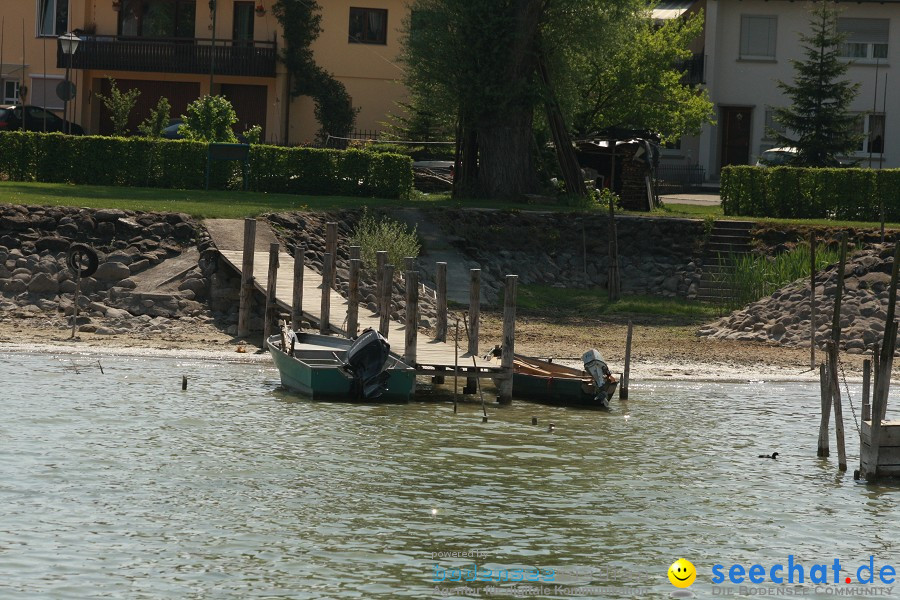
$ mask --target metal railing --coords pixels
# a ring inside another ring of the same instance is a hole
[[[705,180],[705,170],[703,166],[698,164],[668,164],[661,162],[654,171],[657,194],[662,195],[682,193],[686,193],[697,190]]]
[[[87,36],[82,38],[76,52],[71,58],[71,68],[147,72],[209,74],[213,56],[215,56],[215,74],[260,77],[274,77],[277,55],[275,42],[251,41],[216,40],[215,47],[210,39],[190,38],[152,38],[105,36]],[[57,68],[67,68],[69,57],[64,55],[58,45],[57,52]]]
[[[684,75],[682,79],[683,84],[694,85],[705,84],[705,56],[702,54],[695,54],[690,58],[682,60],[676,62],[675,66],[679,71],[683,71]]]

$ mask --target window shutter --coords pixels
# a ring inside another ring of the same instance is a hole
[[[56,87],[63,80],[60,78],[46,78],[33,76],[31,79],[31,88],[28,92],[28,103],[52,110],[62,110],[63,106],[63,101],[57,97]]]
[[[776,35],[777,18],[770,16],[746,16],[742,17],[741,40],[741,47],[740,52],[741,56],[750,56],[775,57]]]
[[[837,30],[846,36],[845,42],[852,43],[874,43],[887,44],[889,33],[889,19],[853,18],[839,18]]]

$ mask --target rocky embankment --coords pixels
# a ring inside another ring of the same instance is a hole
[[[208,251],[209,242],[200,226],[187,215],[114,210],[94,210],[71,207],[32,207],[8,205],[0,208],[0,319],[12,320],[42,317],[61,329],[69,328],[74,307],[75,276],[67,265],[67,250],[76,242],[89,243],[97,252],[100,264],[92,275],[81,279],[78,331],[103,335],[154,333],[213,321],[216,317],[207,304],[211,277],[215,271],[214,253]],[[154,268],[171,259],[181,256],[186,250],[192,253],[170,280]]]
[[[890,279],[893,264],[894,246],[877,244],[848,258],[845,268],[844,292],[842,298],[840,323],[842,330],[841,345],[847,352],[860,354],[873,349],[875,344],[881,341],[885,327]],[[698,335],[717,339],[771,342],[789,346],[809,345],[811,313],[809,285],[808,279],[789,284],[768,297],[753,303],[699,330]],[[837,284],[838,269],[836,265],[816,275],[817,312],[816,325],[816,342],[822,348],[830,335]]]

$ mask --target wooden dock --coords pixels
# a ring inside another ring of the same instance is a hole
[[[411,337],[415,339],[414,366],[418,374],[438,377],[458,373],[460,377],[508,379],[510,371],[493,362],[486,360],[466,350],[470,346],[465,338],[460,338],[458,352],[450,332],[447,342],[430,339],[418,330],[414,336],[407,336],[407,324],[390,320],[386,337],[394,351],[405,356],[410,356],[407,340]],[[301,313],[303,319],[321,326],[323,308],[329,312],[326,331],[348,337],[349,301],[329,286],[327,299],[323,293],[323,275],[304,265],[302,275]],[[278,251],[274,291],[275,304],[280,311],[290,314],[294,307],[294,258],[285,252]],[[265,297],[269,290],[269,276],[273,262],[269,251],[261,251],[259,241],[253,246],[252,269],[252,287]],[[232,248],[235,244],[222,237],[224,243],[218,248],[222,259],[244,278],[245,251]],[[380,316],[370,311],[366,305],[357,305],[358,332],[368,328],[378,330],[382,324]],[[260,222],[259,226],[262,239],[275,239],[265,222]],[[215,228],[207,227],[215,243],[218,240]]]

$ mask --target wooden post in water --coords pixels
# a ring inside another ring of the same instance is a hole
[[[387,251],[376,251],[376,300],[378,304],[379,315],[381,311],[381,304],[384,294],[383,290],[384,268],[387,263],[388,257]]]
[[[863,381],[862,398],[861,421],[867,421],[871,419],[870,391],[871,369],[872,363],[870,359],[865,359],[863,363]]]
[[[306,249],[305,245],[300,245],[295,248],[293,278],[293,290],[291,320],[291,328],[294,332],[299,330],[302,317],[303,285],[304,273],[305,253]]]
[[[847,240],[846,232],[841,232],[841,245],[840,256],[837,275],[837,287],[835,293],[834,309],[832,319],[832,327],[831,338],[837,349],[839,346],[841,333],[840,320],[840,312],[842,301],[844,278],[844,274],[846,262]]]
[[[362,261],[358,258],[351,258],[349,262],[349,279],[348,302],[347,325],[347,336],[354,339],[358,333],[359,284],[359,277]],[[351,248],[351,257],[352,255],[352,246]]]
[[[628,388],[630,368],[631,349],[632,339],[632,333],[633,325],[631,320],[629,319],[628,323],[626,341],[626,347],[624,371],[620,385],[620,400],[628,400]]]
[[[386,264],[383,268],[382,295],[379,301],[380,317],[379,332],[386,338],[388,337],[391,308],[391,301],[393,289],[393,283],[394,265]]]
[[[499,386],[500,404],[511,404],[513,389],[513,365],[515,349],[515,329],[516,311],[517,275],[507,275],[504,296],[503,343],[502,347],[501,364],[503,371],[503,378]]]
[[[320,334],[325,335],[329,333],[330,329],[330,295],[332,283],[332,269],[334,262],[334,255],[327,251],[323,257],[322,284]]]
[[[842,413],[840,383],[838,377],[838,350],[836,342],[832,341],[828,345],[828,370],[830,391],[833,403],[836,433],[836,439],[838,454],[839,469],[842,471],[847,471],[847,464],[844,428]]]
[[[436,262],[436,300],[437,324],[436,341],[446,342],[447,328],[447,262]]]
[[[404,362],[415,368],[417,358],[416,353],[417,337],[419,292],[418,287],[418,271],[412,270],[406,271],[406,304],[405,329]]]
[[[815,289],[816,267],[816,241],[815,232],[810,232],[810,254],[811,258],[810,265],[811,272],[810,281],[810,326],[811,332],[810,345],[810,361],[811,369],[815,369],[816,361],[815,355],[816,353],[817,312]]]
[[[256,227],[257,223],[256,219],[246,217],[244,225],[242,272],[239,304],[238,337],[245,337],[249,335],[249,323],[253,292],[253,273]]]
[[[830,455],[828,434],[828,430],[831,408],[831,396],[829,379],[825,362],[819,365],[820,377],[821,409],[821,415],[819,435],[818,441],[817,456],[822,457],[827,457]]]
[[[472,356],[477,356],[479,348],[480,298],[480,269],[470,269],[470,293],[469,310],[468,345],[467,352]],[[469,377],[462,393],[469,394],[474,394],[477,390],[477,378]]]
[[[337,253],[337,246],[338,222],[328,222],[326,225],[326,253],[330,253],[332,256],[332,265],[330,275],[330,280],[334,286],[336,275]]]
[[[459,320],[457,317],[455,324],[454,351],[454,413],[457,414],[458,404],[458,375],[459,335]]]
[[[266,343],[271,332],[271,328],[275,323],[277,308],[275,303],[278,263],[278,255],[280,247],[278,243],[271,243],[269,251],[269,263],[267,287],[265,313],[263,344],[263,349],[267,348]]]

